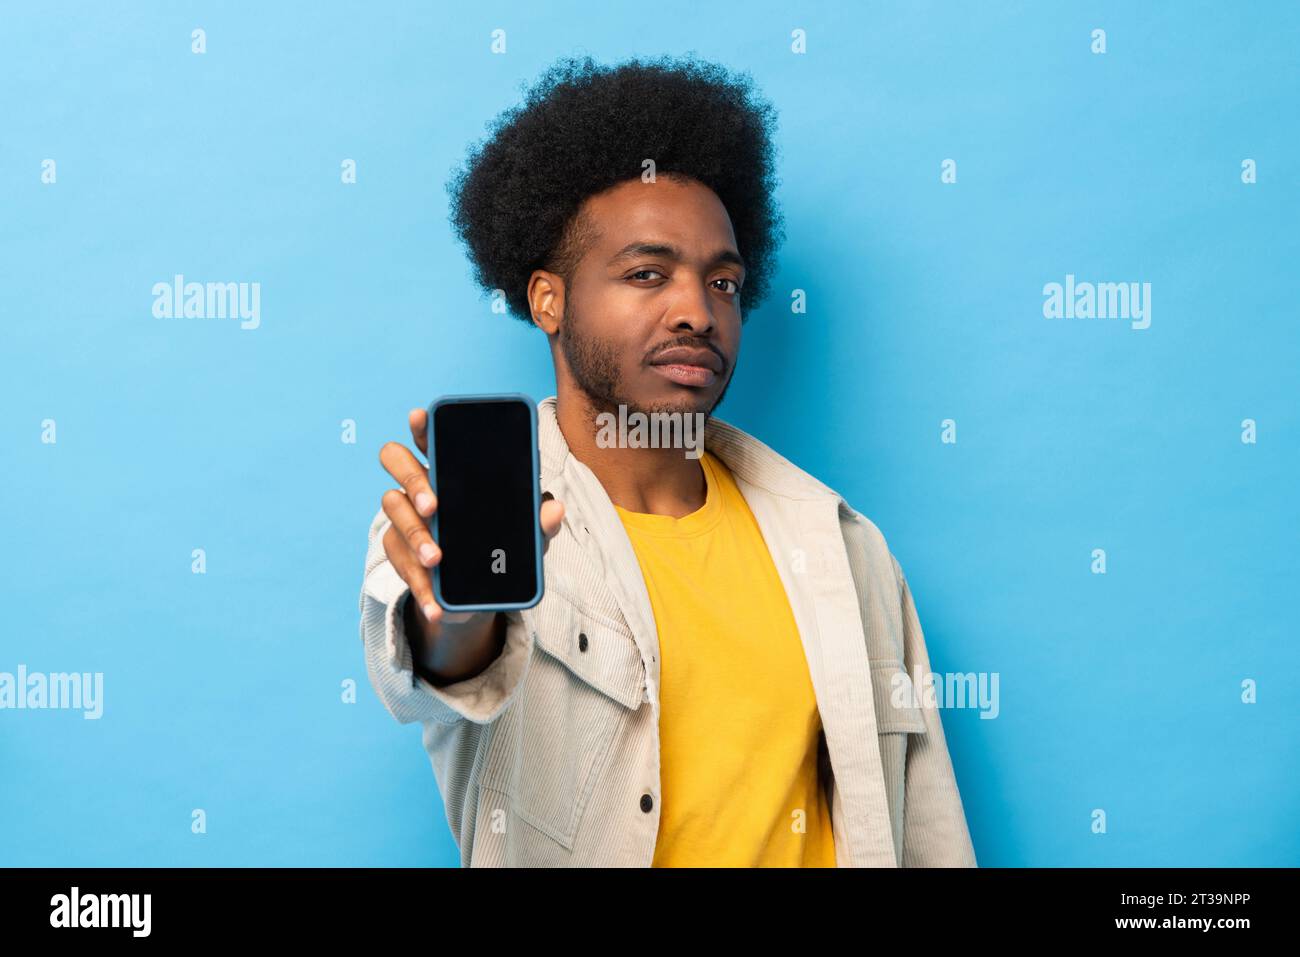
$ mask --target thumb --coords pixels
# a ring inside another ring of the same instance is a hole
[[[557,499],[551,498],[542,503],[540,513],[540,522],[544,536],[547,542],[556,535],[561,525],[564,514],[564,505]]]

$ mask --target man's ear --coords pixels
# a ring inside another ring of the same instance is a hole
[[[549,336],[557,334],[564,311],[564,283],[561,277],[545,270],[535,270],[530,278],[528,293],[528,299],[533,323]]]

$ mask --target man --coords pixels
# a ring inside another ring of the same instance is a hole
[[[479,282],[547,335],[558,391],[539,405],[545,596],[524,612],[449,615],[433,601],[428,572],[442,557],[425,524],[437,507],[423,462],[399,442],[385,444],[380,461],[401,488],[387,491],[372,526],[360,607],[368,674],[386,706],[400,722],[418,721],[464,865],[763,866],[976,865],[938,713],[897,692],[909,672],[931,670],[909,588],[878,529],[831,490],[740,430],[711,417],[739,363],[743,311],[762,301],[782,229],[772,198],[771,109],[753,98],[747,84],[694,61],[597,67],[589,61],[562,61],[500,124],[452,185],[453,219],[470,252]],[[706,422],[703,452],[608,441],[607,417],[637,413],[696,415]],[[424,411],[411,411],[413,443],[427,456]]]

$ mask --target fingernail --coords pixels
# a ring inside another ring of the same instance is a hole
[[[435,605],[431,603],[423,605],[423,611],[426,618],[431,620],[434,616],[435,612]]]
[[[426,542],[421,545],[419,551],[420,560],[427,565],[432,563],[436,555],[436,548],[430,543]]]
[[[419,492],[416,497],[416,509],[422,513],[427,513],[432,509],[433,503],[432,496],[427,492]]]

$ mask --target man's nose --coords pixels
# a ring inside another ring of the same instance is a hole
[[[697,335],[711,334],[715,324],[712,312],[712,303],[709,297],[709,291],[704,284],[690,284],[691,292],[684,292],[674,301],[670,316],[669,327],[676,332],[689,331]]]

